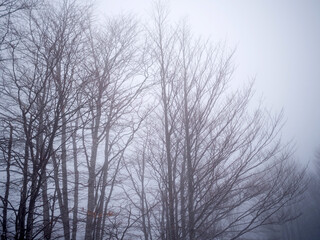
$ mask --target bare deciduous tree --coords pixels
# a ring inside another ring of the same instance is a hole
[[[111,200],[118,181],[118,176],[123,164],[122,162],[125,151],[131,142],[136,131],[139,126],[142,119],[137,115],[139,106],[138,98],[144,87],[145,77],[138,78],[140,51],[137,44],[137,27],[135,21],[131,18],[110,19],[105,28],[99,29],[99,32],[95,30],[91,30],[88,42],[89,46],[89,53],[87,61],[83,64],[83,68],[86,70],[88,83],[85,93],[87,100],[87,106],[81,114],[84,127],[82,131],[83,133],[83,148],[85,153],[86,163],[88,170],[88,196],[85,239],[103,239]],[[104,152],[98,155],[102,148]]]
[[[186,24],[170,25],[167,12],[160,4],[156,6],[151,26],[142,29],[136,20],[131,17],[110,18],[102,25],[97,25],[90,16],[90,8],[73,1],[65,0],[53,5],[46,1],[35,9],[28,8],[25,1],[0,1],[0,14],[6,9],[0,19],[7,23],[1,30],[0,42],[1,60],[0,111],[0,170],[4,177],[0,179],[1,197],[1,239],[48,239],[55,238],[74,239],[83,237],[87,239],[190,239],[240,239],[255,234],[261,226],[283,223],[296,217],[295,213],[284,212],[298,199],[305,187],[304,173],[291,163],[292,148],[281,143],[282,114],[272,115],[260,106],[255,108],[249,104],[253,99],[252,83],[237,91],[230,83],[233,71],[232,56],[223,47],[194,37]],[[9,21],[15,11],[22,11],[15,23]]]
[[[16,38],[10,34],[12,29],[13,22],[17,20],[17,15],[21,13],[23,11],[27,9],[31,9],[35,7],[37,5],[37,1],[31,0],[33,1],[21,0],[1,0],[0,3],[0,61],[7,59],[2,56],[2,51],[8,48],[12,42],[12,41],[16,40]]]
[[[302,193],[304,187],[303,180],[304,172],[299,172],[290,162],[292,152],[289,145],[281,145],[280,136],[282,114],[273,116],[260,107],[253,111],[249,105],[252,95],[252,86],[232,92],[229,85],[233,69],[231,61],[232,54],[228,54],[219,46],[213,47],[210,43],[195,39],[185,25],[171,27],[167,22],[168,16],[162,6],[157,6],[153,30],[149,30],[153,47],[149,50],[153,58],[152,75],[158,86],[155,87],[159,103],[152,120],[160,119],[157,124],[153,124],[156,140],[151,140],[148,153],[159,188],[156,196],[160,195],[162,200],[160,211],[153,221],[160,223],[153,234],[163,239],[216,239],[220,238],[237,239],[263,225],[284,222],[294,217],[285,215],[279,217],[276,213]],[[147,225],[141,227],[145,236]],[[161,142],[153,146],[152,142]],[[143,208],[141,201],[139,209]]]
[[[48,239],[52,237],[53,226],[59,217],[54,216],[56,193],[58,197],[58,202],[66,239],[70,239],[69,218],[66,159],[67,125],[76,114],[77,109],[82,106],[75,106],[76,101],[79,90],[77,84],[74,79],[79,58],[79,46],[83,43],[81,37],[85,28],[84,20],[88,20],[83,8],[77,7],[72,3],[67,1],[55,8],[47,4],[44,9],[25,11],[23,25],[15,24],[15,34],[19,40],[15,45],[11,44],[9,50],[11,63],[5,63],[3,69],[1,91],[5,105],[1,105],[3,118],[12,122],[14,129],[25,149],[23,159],[16,165],[21,171],[22,184],[19,204],[16,210],[16,239],[34,238],[43,232],[43,238]],[[59,166],[55,160],[57,153],[62,152],[61,156],[62,168],[62,193],[59,187]],[[54,168],[47,169],[51,162],[52,158]],[[52,181],[52,171],[54,173],[56,181]],[[38,213],[41,205],[43,214]],[[24,28],[27,22],[29,28]],[[40,204],[40,195],[42,199],[42,204]],[[44,221],[37,221],[42,217]],[[53,192],[54,182],[56,188]],[[10,106],[9,112],[6,105]]]

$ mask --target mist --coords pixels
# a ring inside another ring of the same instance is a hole
[[[0,229],[1,239],[159,239],[163,240],[224,239],[288,240],[319,239],[320,199],[320,138],[319,133],[320,111],[319,106],[320,72],[318,65],[320,58],[320,4],[315,1],[284,1],[278,2],[246,1],[185,1],[179,0],[157,1],[137,0],[101,1],[0,1]]]

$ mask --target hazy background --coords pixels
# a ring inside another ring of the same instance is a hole
[[[275,1],[247,0],[167,0],[173,22],[183,18],[187,19],[195,34],[200,34],[206,37],[210,37],[214,42],[225,42],[229,50],[236,48],[234,60],[236,68],[233,79],[234,84],[246,82],[255,78],[255,87],[257,99],[262,97],[265,105],[274,112],[284,109],[286,123],[283,133],[283,139],[288,140],[292,139],[296,143],[297,157],[300,161],[305,163],[314,158],[315,151],[320,148],[320,0],[279,0]],[[152,12],[152,0],[96,0],[96,14],[108,16],[123,13],[132,13],[142,20],[146,19]]]

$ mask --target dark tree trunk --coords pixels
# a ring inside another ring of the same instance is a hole
[[[3,153],[6,155],[7,155],[6,164],[6,181],[5,194],[3,200],[2,198],[3,203],[3,207],[2,226],[2,231],[1,239],[3,240],[7,239],[7,214],[9,197],[10,187],[10,169],[12,152],[13,136],[13,128],[11,124],[10,127],[9,140],[8,144],[7,153]]]
[[[74,171],[75,175],[74,186],[74,199],[73,216],[72,235],[72,240],[78,239],[77,238],[77,233],[78,215],[78,211],[79,191],[79,179],[78,160],[78,154],[77,141],[76,143],[77,138],[78,122],[79,117],[79,113],[77,113],[77,118],[75,121],[75,127],[73,131],[72,137],[73,151]]]

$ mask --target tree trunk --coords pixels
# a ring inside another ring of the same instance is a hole
[[[87,214],[86,224],[85,239],[88,240],[92,240],[94,235],[93,234],[95,227],[93,222],[94,220],[95,210],[96,204],[95,193],[96,171],[95,173],[96,167],[96,163],[98,147],[99,143],[98,136],[98,132],[100,124],[101,112],[101,99],[98,99],[97,104],[97,112],[94,121],[94,125],[91,131],[92,131],[92,138],[91,155],[88,167],[88,191]]]
[[[42,189],[43,210],[43,227],[44,239],[51,239],[50,221],[49,204],[47,189],[47,181],[46,170],[44,170],[42,174],[43,183],[41,187]]]
[[[3,212],[2,223],[3,231],[1,237],[2,240],[8,239],[7,238],[7,213],[9,196],[10,186],[10,171],[11,159],[12,151],[13,133],[13,127],[10,125],[9,141],[8,146],[7,158],[6,177],[6,182],[5,195],[3,201]]]
[[[185,140],[186,157],[187,163],[187,178],[188,194],[188,205],[187,203],[188,211],[188,227],[189,239],[195,239],[194,224],[194,219],[195,221],[194,212],[194,191],[193,176],[194,174],[192,161],[191,154],[191,137],[189,131],[190,127],[190,123],[189,120],[190,116],[188,106],[188,95],[187,78],[185,75],[183,84],[184,86],[184,112],[185,120],[184,118]]]
[[[173,165],[171,155],[171,138],[169,128],[169,123],[168,114],[169,116],[168,102],[166,88],[166,82],[165,84],[166,79],[164,79],[164,74],[161,75],[163,76],[162,83],[162,94],[163,99],[162,100],[164,105],[165,133],[165,145],[166,153],[167,171],[168,177],[167,175],[168,192],[168,196],[169,200],[168,205],[168,219],[169,235],[169,240],[174,240],[176,239],[175,232],[175,224],[174,203],[174,190],[173,169]]]
[[[58,203],[60,211],[64,234],[67,234],[64,236],[68,236],[68,233],[70,233],[70,230],[66,227],[70,225],[64,221],[69,219],[68,218],[67,211],[64,205],[63,197],[61,192],[59,178],[60,180],[59,173],[59,164],[57,161],[55,154],[52,154],[52,158],[54,169],[54,174],[55,188],[57,193]],[[70,239],[70,234],[69,237]]]
[[[62,193],[63,207],[62,212],[63,210],[62,218],[64,230],[64,236],[66,240],[70,240],[70,228],[69,217],[68,196],[68,184],[67,161],[67,156],[66,143],[67,139],[66,132],[66,119],[64,111],[64,106],[62,106],[62,126],[61,147],[61,158],[62,178]]]
[[[75,122],[75,127],[74,131],[72,135],[73,153],[75,179],[74,182],[74,199],[73,216],[72,235],[72,240],[74,240],[77,238],[77,234],[78,214],[78,209],[79,189],[79,178],[78,161],[78,157],[77,159],[78,154],[77,141],[76,143],[77,135],[76,137],[78,127],[79,111],[77,114],[77,118]]]
[[[104,209],[104,204],[108,205],[107,201],[105,204],[105,194],[107,184],[107,180],[109,167],[109,136],[110,128],[108,123],[107,126],[105,141],[104,163],[102,171],[103,177],[102,181],[101,192],[99,202],[97,209],[97,215],[96,234],[96,239],[98,240],[103,239],[103,222],[102,224],[104,214],[106,213],[103,213]]]
[[[16,230],[15,239],[18,240],[24,240],[26,232],[25,234],[26,229],[25,228],[26,208],[27,195],[28,175],[28,169],[29,153],[27,143],[25,143],[24,163],[23,166],[23,181],[21,191],[19,207],[18,211],[18,215],[16,219]]]

